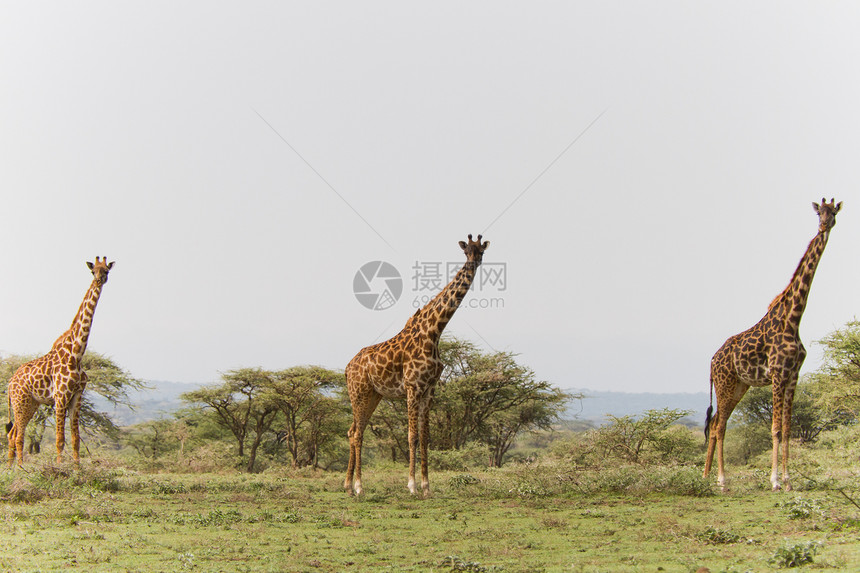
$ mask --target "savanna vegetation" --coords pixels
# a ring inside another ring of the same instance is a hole
[[[511,353],[484,353],[466,340],[446,339],[441,350],[447,366],[436,393],[431,423],[431,499],[412,498],[406,490],[405,414],[402,404],[382,402],[366,435],[364,495],[355,499],[342,491],[350,416],[342,373],[311,365],[281,370],[241,369],[224,373],[220,382],[183,395],[187,407],[169,417],[119,429],[106,414],[95,412],[83,418],[86,448],[80,468],[54,462],[50,412],[28,431],[29,455],[22,470],[0,472],[0,570],[171,571],[694,571],[766,571],[792,567],[850,572],[860,567],[860,426],[860,323],[852,321],[820,342],[825,354],[824,366],[803,378],[796,396],[792,463],[794,493],[772,493],[768,482],[770,441],[768,391],[751,390],[733,416],[725,444],[730,487],[719,493],[711,480],[701,478],[705,438],[685,411],[661,409],[612,418],[600,428],[562,419],[569,400],[581,399],[540,380]],[[121,403],[141,383],[104,356],[88,355],[89,390]],[[9,376],[21,358],[5,358],[2,373]]]

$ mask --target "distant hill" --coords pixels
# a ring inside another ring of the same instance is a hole
[[[688,393],[634,393],[603,391],[584,389],[570,389],[569,392],[576,392],[584,394],[585,399],[572,402],[565,414],[564,418],[591,421],[598,425],[605,423],[608,414],[616,416],[637,415],[647,410],[664,408],[694,411],[688,418],[689,422],[703,427],[705,414],[709,403],[709,396],[708,392]]]
[[[585,399],[572,402],[563,416],[564,419],[586,421],[598,425],[607,421],[607,415],[623,416],[628,415],[637,415],[647,410],[664,408],[690,410],[694,412],[686,421],[691,424],[703,426],[705,413],[709,403],[709,396],[707,392],[691,393],[635,393],[604,391],[585,389],[570,389],[569,392],[577,392],[585,395]],[[120,426],[131,425],[168,416],[173,412],[188,405],[178,398],[183,393],[199,389],[203,384],[163,381],[147,381],[150,389],[134,392],[130,396],[134,409],[122,408],[115,408],[95,393],[89,393],[89,398],[94,401],[96,408],[111,415]]]
[[[178,397],[183,393],[195,390],[203,386],[203,384],[162,381],[146,381],[149,389],[131,392],[129,393],[130,401],[134,406],[134,410],[124,407],[115,407],[100,396],[94,393],[88,393],[88,397],[92,400],[97,410],[108,413],[119,426],[127,426],[168,416],[173,412],[188,405]]]

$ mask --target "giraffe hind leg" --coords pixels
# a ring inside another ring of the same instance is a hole
[[[722,489],[726,488],[725,467],[723,452],[724,439],[728,420],[733,411],[744,395],[749,387],[738,380],[734,372],[722,365],[712,366],[711,377],[717,400],[717,407],[713,417],[709,421],[710,427],[705,429],[708,433],[708,451],[703,476],[707,477],[712,465],[714,455],[716,454],[718,467],[717,485]]]
[[[23,467],[24,443],[26,428],[39,406],[39,404],[29,396],[13,405],[13,420],[7,427],[11,426],[9,433],[9,462],[10,468],[17,454],[17,463],[18,467]]]
[[[353,436],[355,431],[355,421],[353,423],[348,431],[349,454],[349,458],[346,477],[344,483],[344,489],[349,495],[353,495],[353,481],[355,466],[355,449],[353,440]]]
[[[62,456],[65,445],[65,426],[67,405],[61,405],[57,404],[55,407],[56,433],[56,448],[57,452],[56,463],[58,464],[62,463]]]
[[[716,417],[712,416],[713,408],[709,407],[707,411],[704,431],[707,445],[707,452],[705,465],[702,477],[707,478],[710,472],[715,451],[717,434],[715,429],[716,423]],[[717,416],[720,414],[717,411]]]
[[[8,465],[10,468],[13,466],[16,456],[16,440],[17,428],[15,427],[13,422],[9,422],[6,426],[7,430],[8,446]]]
[[[382,396],[374,391],[362,397],[357,396],[351,400],[353,404],[353,423],[348,433],[350,448],[350,457],[344,486],[347,492],[353,492],[357,495],[361,495],[363,491],[361,477],[363,434],[370,417],[380,401]]]

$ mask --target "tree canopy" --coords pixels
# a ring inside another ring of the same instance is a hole
[[[247,451],[246,471],[254,471],[260,446],[268,439],[275,449],[285,443],[294,466],[319,465],[319,453],[332,439],[331,425],[334,418],[345,417],[339,401],[330,395],[331,388],[343,384],[343,375],[317,366],[306,366],[273,371],[256,368],[246,368],[229,371],[223,374],[221,384],[202,388],[182,395],[182,399],[191,404],[197,404],[213,413],[217,423],[231,433],[236,443],[239,458],[244,459]]]

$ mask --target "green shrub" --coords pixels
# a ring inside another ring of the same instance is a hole
[[[787,511],[789,518],[794,519],[808,519],[816,517],[824,517],[825,513],[823,508],[817,500],[806,499],[798,496],[796,497],[779,502],[777,506]]]
[[[450,571],[461,571],[475,573],[486,573],[500,570],[495,566],[483,566],[477,562],[472,562],[464,560],[456,556],[446,556],[440,565]]]
[[[703,543],[715,545],[724,544],[732,544],[744,541],[743,537],[732,532],[708,526],[705,530],[696,534],[696,538]]]
[[[469,474],[456,474],[458,475],[451,476],[448,480],[448,484],[454,489],[462,489],[469,485],[478,484],[481,481],[479,479]]]
[[[811,563],[813,563],[813,557],[823,545],[819,542],[809,541],[803,543],[789,544],[787,543],[778,549],[771,558],[769,562],[781,568],[792,568]]]
[[[488,467],[489,454],[486,447],[475,442],[457,450],[435,450],[431,451],[428,457],[428,463],[430,468],[434,470],[466,472],[475,468]]]

